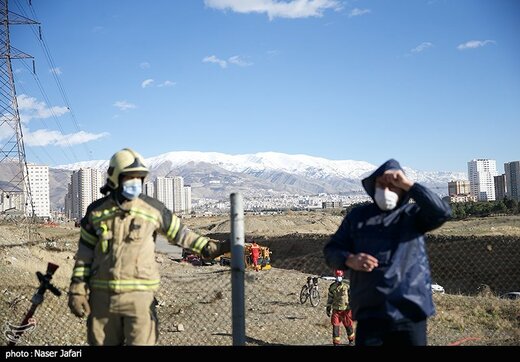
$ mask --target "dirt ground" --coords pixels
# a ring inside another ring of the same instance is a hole
[[[344,218],[337,213],[311,212],[289,212],[282,215],[246,215],[244,221],[246,236],[257,237],[276,237],[291,234],[331,234],[335,232]],[[520,236],[520,215],[513,216],[502,216],[450,221],[433,231],[432,235],[459,236],[468,236],[472,235],[485,236]],[[219,216],[187,218],[183,220],[190,228],[202,233],[230,233],[230,218],[228,214]]]
[[[172,260],[165,254],[156,254],[162,274],[162,286],[157,295],[159,302],[160,336],[159,345],[232,345],[231,328],[231,284],[229,268],[217,265],[200,267]],[[260,272],[247,271],[245,280],[246,296],[245,302],[247,343],[251,345],[331,345],[331,326],[325,312],[326,289],[330,282],[320,279],[319,286],[322,299],[316,308],[299,302],[300,290],[309,274],[304,267],[306,260],[313,261],[312,257],[302,256],[289,267],[278,268],[274,262],[272,270]],[[20,320],[30,305],[29,301],[37,285],[35,271],[45,271],[47,261],[60,265],[52,281],[65,293],[68,287],[79,230],[71,226],[27,228],[23,225],[0,225],[0,324],[13,323]],[[429,343],[433,345],[520,345],[520,301],[500,299],[490,293],[471,297],[455,294],[436,294],[437,315],[429,321]],[[85,343],[85,322],[70,315],[66,305],[66,296],[56,297],[49,294],[37,313],[39,320],[38,328],[26,335],[22,344],[76,345]],[[341,221],[341,216],[316,213],[291,214],[287,215],[245,217],[246,236],[257,238],[299,234],[304,241],[307,235],[334,232]],[[229,233],[229,217],[193,218],[183,220],[189,227],[203,234]],[[494,232],[514,232],[519,218],[506,223],[496,222]],[[474,224],[465,222],[462,230],[481,225],[483,220],[476,220]],[[292,252],[297,245],[287,248],[287,256]],[[454,233],[455,227],[448,224],[450,233]],[[312,240],[307,242],[312,250]],[[310,254],[321,252],[313,249]]]

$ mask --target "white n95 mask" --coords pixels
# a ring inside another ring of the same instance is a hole
[[[375,192],[374,199],[379,208],[384,211],[388,211],[394,209],[397,205],[399,198],[398,194],[386,188],[384,189],[376,187]]]

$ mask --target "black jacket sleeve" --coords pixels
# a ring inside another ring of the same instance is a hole
[[[436,194],[421,184],[415,183],[409,191],[410,197],[414,199],[419,209],[417,216],[417,227],[421,232],[425,232],[433,230],[439,227],[451,217],[451,207]]]

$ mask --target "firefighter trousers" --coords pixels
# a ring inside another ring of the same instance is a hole
[[[341,343],[341,337],[340,328],[342,324],[345,328],[347,333],[347,338],[351,344],[354,340],[354,332],[352,318],[351,309],[343,310],[338,310],[334,309],[331,316],[331,323],[333,326],[333,331],[332,335],[333,339],[333,344],[337,345]]]
[[[156,303],[153,292],[149,291],[137,291],[122,293],[116,293],[94,290],[90,292],[89,303],[92,311],[87,320],[87,335],[89,345],[154,345],[158,337],[158,328],[157,317],[155,309]]]

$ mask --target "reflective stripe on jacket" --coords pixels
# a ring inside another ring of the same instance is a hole
[[[210,240],[191,231],[181,223],[180,219],[171,212],[164,204],[153,198],[143,195],[134,200],[123,202],[124,210],[117,205],[110,195],[93,202],[88,208],[85,216],[81,221],[79,246],[72,278],[71,293],[84,294],[85,282],[92,289],[108,290],[116,293],[134,291],[156,290],[159,286],[160,276],[157,264],[155,260],[155,233],[160,233],[166,237],[169,242],[199,254]]]

